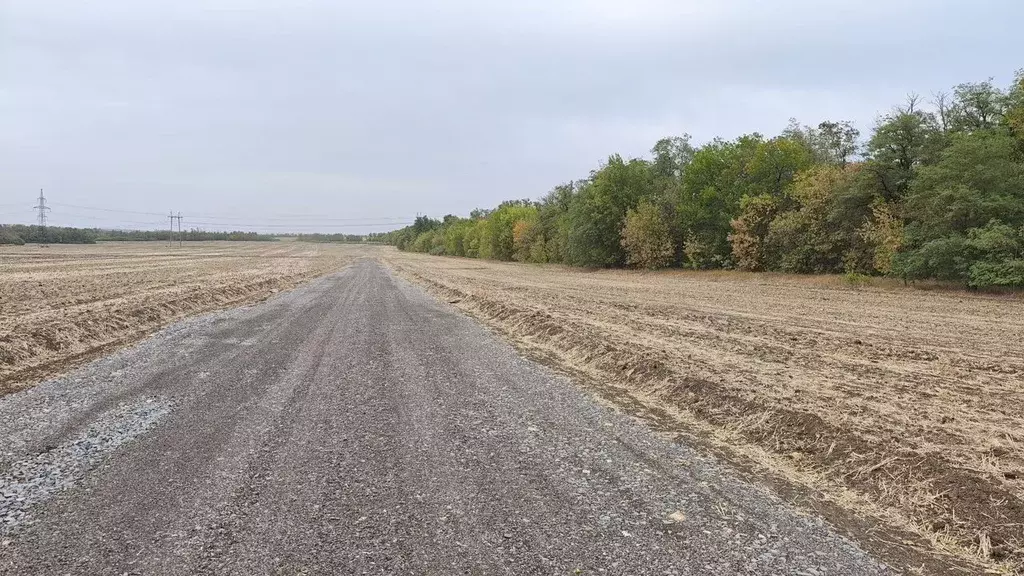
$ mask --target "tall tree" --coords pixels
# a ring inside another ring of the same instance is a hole
[[[953,100],[950,110],[950,129],[954,131],[967,132],[991,129],[1002,123],[1005,112],[1007,101],[1007,96],[1003,91],[994,86],[991,78],[984,82],[960,84],[953,89]]]
[[[865,168],[875,175],[880,194],[888,201],[899,201],[906,195],[914,176],[914,171],[923,164],[933,160],[943,145],[942,133],[934,114],[922,110],[918,107],[919,99],[911,95],[906,105],[879,119],[866,147],[869,161]]]
[[[662,178],[672,180],[678,180],[682,177],[683,171],[693,158],[695,150],[690,143],[691,137],[688,133],[681,136],[662,138],[652,147],[651,152],[653,159],[651,167],[652,172],[656,178]]]
[[[590,184],[582,189],[570,208],[567,253],[569,263],[582,266],[606,267],[625,264],[625,255],[619,240],[619,234],[628,209],[635,206],[643,197],[650,195],[653,189],[653,182],[648,162],[637,159],[625,161],[618,155],[610,156],[607,163],[592,176]]]
[[[730,223],[740,212],[740,202],[746,191],[746,168],[757,152],[758,147],[764,140],[761,135],[755,133],[730,141],[715,139],[696,150],[691,161],[685,168],[676,212],[683,237],[683,244],[687,264],[696,268],[719,267],[730,264],[731,248],[728,239],[731,230]]]
[[[819,124],[818,129],[821,146],[827,155],[827,161],[845,167],[857,151],[860,131],[854,127],[850,121],[842,121],[838,122],[824,121]]]

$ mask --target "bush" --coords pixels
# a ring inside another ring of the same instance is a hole
[[[970,267],[968,285],[974,288],[1024,288],[1024,260],[1012,260],[1000,262],[978,262]]]
[[[844,274],[843,277],[845,283],[850,286],[857,288],[869,284],[871,280],[871,277],[860,273],[851,271]]]
[[[483,258],[507,261],[512,260],[515,252],[514,237],[514,228],[519,221],[530,222],[535,221],[537,216],[537,208],[525,200],[504,202],[483,220],[484,224],[481,234],[479,256]]]
[[[874,270],[882,274],[890,274],[893,270],[894,258],[903,246],[904,238],[904,225],[897,215],[893,205],[879,199],[872,204],[872,219],[861,226],[860,232],[863,238],[872,247],[872,266]]]
[[[683,254],[685,258],[685,262],[695,269],[728,268],[732,268],[732,263],[730,259],[722,254],[723,250],[717,250],[714,248],[715,242],[699,235],[693,234],[691,230],[683,245]]]
[[[469,232],[476,223],[471,220],[460,220],[446,228],[443,234],[444,238],[444,249],[446,254],[456,256],[466,256],[466,239]]]
[[[628,210],[621,234],[621,245],[625,249],[628,263],[638,268],[655,269],[665,267],[673,262],[675,251],[670,232],[669,224],[659,208],[648,201],[643,199],[636,208]]]
[[[738,268],[750,271],[760,271],[767,267],[768,254],[765,240],[768,234],[770,225],[777,212],[778,199],[767,195],[762,195],[751,197],[745,197],[741,203],[741,216],[730,223],[733,231],[728,237],[732,245],[732,251]]]
[[[971,261],[967,255],[970,248],[966,238],[960,235],[952,235],[926,243],[915,251],[897,254],[893,259],[892,272],[895,276],[908,280],[931,278],[941,280],[962,282],[966,281]]]
[[[435,235],[433,231],[429,231],[418,235],[412,243],[411,250],[415,252],[428,253],[432,247],[434,236]]]

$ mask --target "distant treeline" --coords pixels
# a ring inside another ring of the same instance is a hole
[[[493,209],[474,210],[467,219],[449,215],[441,221],[420,216],[410,227],[372,237],[396,245],[399,249],[458,256],[594,267],[634,266],[653,269],[671,266],[795,272],[888,275],[906,280],[935,279],[981,288],[1024,288],[1024,69],[1007,90],[987,82],[960,84],[949,94],[939,94],[926,107],[916,96],[879,118],[865,142],[849,121],[821,122],[816,128],[792,122],[780,135],[770,138],[754,133],[731,140],[717,139],[695,148],[687,135],[662,139],[652,147],[652,160],[611,157],[587,177],[559,185],[539,201],[511,200]]]
[[[361,243],[366,240],[366,236],[358,234],[349,234],[337,233],[333,234],[313,233],[311,234],[298,234],[296,237],[298,241],[310,242],[351,243]]]
[[[20,245],[28,243],[71,244],[90,244],[100,241],[167,241],[169,230],[142,231],[138,230],[115,230],[91,228],[46,227],[45,232],[37,225],[0,225],[0,244],[9,244]],[[266,235],[253,232],[211,232],[193,229],[181,232],[181,240],[186,241],[273,241],[277,239],[275,235]],[[178,233],[174,232],[174,240],[178,241]]]
[[[64,227],[47,227],[43,229],[38,226],[18,225],[19,224],[8,225],[0,224],[0,244],[21,245],[28,243],[75,244],[90,244],[95,243],[97,239],[96,230]]]
[[[186,241],[277,241],[277,235],[260,234],[256,232],[230,231],[219,232],[194,229],[181,231],[181,240]],[[150,231],[132,230],[96,230],[98,241],[135,241],[168,240],[169,230],[154,230]],[[178,232],[174,231],[173,238],[176,242],[179,236]]]

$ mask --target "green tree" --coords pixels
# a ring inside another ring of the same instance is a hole
[[[1008,93],[1006,101],[1006,113],[1004,117],[1004,121],[1007,127],[1018,142],[1018,149],[1024,153],[1024,68],[1017,71],[1014,83]]]
[[[432,248],[435,234],[433,230],[428,230],[416,236],[411,246],[411,250],[415,252],[429,253]]]
[[[485,230],[487,227],[487,222],[486,218],[472,218],[473,225],[466,231],[463,242],[465,255],[471,258],[481,258],[485,257],[481,253],[481,248]]]
[[[803,137],[791,135],[765,140],[757,134],[742,137],[733,142],[717,140],[699,149],[685,171],[678,208],[680,227],[685,237],[684,250],[689,264],[694,267],[703,268],[734,263],[736,243],[730,240],[730,236],[737,233],[732,224],[738,220],[742,226],[749,218],[739,220],[745,198],[764,196],[773,200],[769,203],[776,208],[784,208],[783,195],[797,173],[813,165],[815,156]],[[743,246],[752,229],[744,229],[737,238]],[[763,208],[765,202],[751,204]],[[762,244],[763,234],[756,242]]]
[[[545,196],[538,204],[538,214],[539,238],[544,240],[543,255],[534,254],[531,261],[538,262],[565,262],[569,228],[569,211],[572,204],[576,199],[578,190],[587,185],[586,181],[577,181],[558,185]],[[540,248],[531,248],[531,250],[540,250]]]
[[[534,245],[538,244],[543,247],[544,243],[543,232],[538,223],[537,214],[537,210],[535,209],[530,213],[515,221],[513,228],[513,259],[519,262],[531,262],[531,256],[537,256],[534,253]],[[540,262],[546,261],[542,259]]]
[[[627,211],[654,189],[648,162],[636,159],[627,162],[617,155],[612,155],[604,167],[594,173],[589,184],[581,189],[571,205],[568,217],[569,226],[566,251],[568,263],[579,266],[603,267],[621,265],[625,262],[625,254],[619,241],[619,234]]]
[[[796,118],[791,118],[789,124],[780,137],[798,143],[811,152],[815,163],[845,166],[855,154],[859,146],[858,139],[861,133],[848,121],[823,121],[815,128],[800,125]]]
[[[845,167],[857,151],[859,144],[860,131],[854,127],[850,121],[842,121],[838,122],[824,121],[819,124],[818,129],[820,137],[821,149],[825,152],[827,162]]]
[[[995,128],[1003,122],[1007,103],[1007,94],[998,88],[994,86],[991,78],[984,82],[960,84],[954,88],[952,105],[948,112],[948,126],[951,131],[970,132]]]
[[[872,136],[866,146],[868,161],[865,168],[874,174],[879,194],[886,200],[892,202],[901,201],[909,189],[917,168],[934,160],[944,143],[943,135],[934,114],[919,109],[917,97],[911,96],[906,105],[881,118],[876,125]]]
[[[688,133],[678,137],[669,137],[659,140],[651,149],[653,160],[651,164],[651,169],[655,178],[662,178],[672,180],[679,180],[682,176],[684,170],[692,159],[695,151],[690,143],[691,137]]]
[[[505,201],[486,218],[480,241],[480,257],[484,258],[507,261],[513,259],[514,249],[514,228],[517,221],[524,220],[531,220],[536,218],[537,209],[530,200]]]
[[[459,219],[456,221],[450,222],[443,232],[445,253],[449,255],[460,256],[466,256],[466,234],[472,229],[475,224],[473,220],[465,219]]]
[[[845,166],[821,165],[802,172],[787,193],[791,210],[781,213],[771,222],[766,240],[766,249],[779,269],[784,271],[806,273],[816,272],[871,271],[872,252],[861,230],[871,215],[870,205],[856,191],[856,183],[862,167],[855,165]]]
[[[968,134],[953,134],[951,145],[942,152],[939,162],[921,169],[905,204],[904,216],[909,220],[908,233],[914,241],[929,240],[983,225],[995,218],[1014,225],[1024,224],[1024,163],[1021,162],[1011,135],[1002,131],[984,131]]]
[[[676,213],[684,241],[684,251],[689,265],[698,268],[718,267],[729,264],[731,260],[731,250],[728,238],[731,231],[730,221],[739,215],[741,198],[746,191],[744,183],[745,169],[763,140],[759,134],[752,134],[730,142],[717,139],[697,149],[684,170]]]
[[[928,278],[965,282],[977,287],[989,285],[1003,272],[1012,276],[1013,264],[1019,257],[1013,249],[999,250],[998,238],[1011,238],[1024,224],[1024,169],[1015,140],[1008,131],[992,129],[952,134],[950,145],[943,151],[939,162],[920,170],[904,206],[903,215],[907,220],[903,250],[893,260],[893,274],[907,279]],[[1010,246],[1016,245],[1008,240],[1003,244]]]

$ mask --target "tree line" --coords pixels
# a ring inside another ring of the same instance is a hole
[[[98,241],[167,241],[169,230],[117,230],[93,228],[56,227],[50,226],[43,228],[36,225],[0,225],[0,244],[18,245],[38,243],[53,244],[92,244]],[[224,232],[212,232],[195,229],[181,231],[180,236],[183,241],[275,241],[277,236],[240,231]],[[177,241],[179,233],[175,231],[173,240]]]
[[[55,244],[91,244],[96,242],[96,235],[94,230],[68,227],[54,227],[50,226],[43,228],[34,225],[0,224],[0,245],[22,245],[28,243]]]
[[[866,139],[849,121],[826,121],[812,127],[792,121],[782,133],[771,138],[755,133],[694,146],[689,135],[660,139],[651,150],[651,159],[625,159],[616,153],[585,178],[560,184],[539,200],[509,200],[492,209],[476,209],[466,218],[449,215],[440,220],[420,216],[408,227],[374,237],[403,249],[432,254],[593,267],[629,266],[652,269],[674,266],[698,269],[721,268],[802,273],[844,273],[894,276],[905,280],[936,279],[981,288],[1024,288],[1024,69],[1006,90],[989,81],[962,84],[925,102],[916,95],[879,117]]]
[[[180,236],[183,241],[276,241],[278,236],[245,231],[207,231],[196,228],[180,231]],[[167,240],[170,234],[168,230],[97,230],[97,241],[148,241]],[[179,231],[174,231],[172,240],[177,241],[179,237]]]
[[[329,233],[300,233],[295,236],[297,241],[325,243],[362,243],[366,241],[366,236],[361,234]]]

